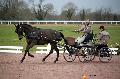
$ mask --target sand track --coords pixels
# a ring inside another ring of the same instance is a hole
[[[65,61],[63,58],[62,54],[60,55],[59,60],[55,65],[53,62],[56,56],[55,54],[54,54],[49,57],[48,58],[45,63],[40,62],[45,55],[46,54],[34,54],[35,58],[33,58],[26,56],[26,57],[25,61],[21,64],[19,63],[21,58],[22,58],[23,54],[10,54],[0,53],[0,79],[82,79],[82,76],[85,72],[88,75],[89,79],[120,79],[120,56],[113,56],[113,57],[110,63],[103,63],[98,60],[98,58],[97,57],[94,61],[87,63],[82,63],[77,60],[79,59],[77,59],[73,62],[70,63]],[[95,75],[97,76],[94,76]]]

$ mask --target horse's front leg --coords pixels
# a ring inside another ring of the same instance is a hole
[[[27,53],[28,51],[28,56],[33,57],[35,56],[33,55],[30,53],[29,54],[29,49],[33,47],[35,44],[33,41],[31,44],[26,47]]]
[[[33,47],[35,44],[33,43],[30,44],[27,44],[25,52],[23,57],[21,61],[20,60],[21,64],[24,60],[26,56],[26,55],[28,51],[28,56],[33,57],[35,56],[29,53],[29,49]]]
[[[21,61],[20,61],[22,64],[26,56],[27,52],[26,49],[23,57]]]

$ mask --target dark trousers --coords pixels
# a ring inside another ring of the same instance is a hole
[[[107,45],[101,44],[98,44],[94,45],[98,48],[96,49],[99,50],[104,47],[109,47]]]
[[[101,44],[97,44],[95,45],[96,47],[96,51],[95,55],[98,56],[98,53],[100,49],[104,47],[109,47],[107,45]]]
[[[82,42],[88,42],[93,39],[93,34],[89,33],[86,35],[86,36],[84,41]]]

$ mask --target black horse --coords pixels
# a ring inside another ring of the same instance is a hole
[[[24,36],[26,39],[27,44],[24,55],[21,61],[20,60],[21,64],[24,60],[27,53],[28,53],[28,56],[33,57],[35,56],[29,53],[29,49],[33,47],[35,45],[42,45],[50,43],[51,47],[51,49],[48,55],[47,55],[43,58],[42,62],[44,62],[47,57],[54,52],[53,51],[54,49],[57,53],[57,57],[55,61],[54,62],[55,64],[57,60],[58,62],[59,54],[59,49],[57,47],[57,43],[63,39],[64,39],[64,35],[60,32],[55,30],[49,29],[44,29],[32,27],[31,25],[25,24],[17,24],[19,25],[15,25],[16,29],[15,31],[18,35],[19,40],[21,40]]]

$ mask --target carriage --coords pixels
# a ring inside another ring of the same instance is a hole
[[[89,40],[86,41],[88,42],[84,42],[79,44],[76,42],[75,43],[75,38],[71,37],[64,37],[64,35],[60,32],[55,30],[47,29],[36,28],[31,26],[32,25],[24,24],[19,24],[21,25],[17,24],[19,25],[15,25],[16,29],[15,31],[18,35],[20,41],[24,36],[26,39],[26,41],[27,43],[24,55],[21,61],[20,60],[21,64],[24,60],[26,56],[27,53],[29,55],[27,56],[33,57],[35,56],[30,53],[29,54],[29,49],[33,47],[35,45],[42,45],[50,43],[51,47],[51,49],[48,55],[45,56],[42,61],[44,62],[47,57],[54,52],[53,51],[54,49],[57,53],[57,56],[54,62],[55,64],[58,60],[59,56],[59,49],[57,47],[58,42],[62,40],[63,38],[64,40],[64,50],[63,55],[65,60],[69,62],[71,62],[75,60],[76,56],[78,56],[79,60],[83,62],[90,61],[91,61],[95,58],[95,54],[96,50],[95,41],[93,31],[90,36],[91,36]],[[107,62],[111,60],[112,56],[112,54],[108,47],[107,47],[100,49],[99,54],[99,56],[98,54],[100,61],[105,62]]]
[[[66,37],[66,42],[64,46],[64,50],[63,55],[64,59],[68,62],[71,62],[75,60],[76,58],[77,56],[79,60],[81,62],[89,62],[93,60],[94,60],[95,56],[98,56],[100,61],[103,62],[109,62],[112,58],[112,54],[111,50],[107,47],[104,47],[99,50],[97,50],[96,41],[96,34],[92,34],[94,33],[92,32],[91,38],[93,39],[91,39],[86,42],[80,43],[82,44],[77,44],[77,42],[75,42],[75,38],[71,37]]]

